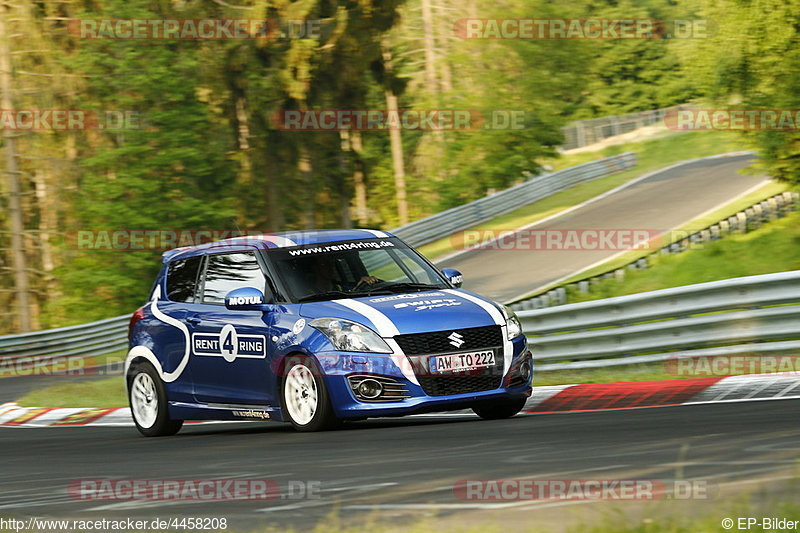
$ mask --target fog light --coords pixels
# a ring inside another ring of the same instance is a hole
[[[358,386],[358,394],[367,399],[373,399],[378,398],[382,394],[383,390],[383,385],[379,381],[372,379],[364,379]]]
[[[529,358],[522,362],[519,368],[519,373],[523,380],[527,383],[530,379],[532,375],[532,368],[530,358]]]

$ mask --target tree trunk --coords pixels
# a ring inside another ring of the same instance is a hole
[[[403,148],[402,143],[401,130],[398,128],[389,128],[391,154],[392,156],[398,221],[400,225],[406,225],[409,221]],[[399,107],[397,97],[391,87],[391,83],[386,83],[384,91],[387,105],[387,113],[392,114],[397,112]],[[387,79],[391,80],[392,76],[392,57],[388,47],[384,47],[383,54],[384,67],[387,75]]]
[[[423,29],[424,55],[425,71],[425,83],[428,93],[435,99],[438,93],[438,89],[436,77],[435,66],[436,62],[435,57],[435,40],[433,18],[431,4],[431,0],[421,0],[421,10]]]
[[[315,229],[315,194],[313,181],[311,160],[309,152],[306,146],[302,144],[299,146],[298,169],[303,189],[302,194],[304,194],[306,199],[303,206],[302,219],[302,224],[305,229]]]
[[[342,142],[342,149],[351,155],[353,169],[352,174],[353,180],[354,196],[355,218],[359,226],[364,227],[368,225],[369,219],[366,182],[363,159],[363,145],[361,132],[357,130],[352,131],[346,130],[341,130],[340,135]]]
[[[31,326],[28,271],[24,245],[24,228],[18,167],[14,133],[7,129],[3,129],[3,134],[6,156],[6,178],[8,193],[9,226],[11,235],[11,249],[17,307],[17,324],[20,332],[31,331]],[[6,21],[10,8],[4,4],[0,9],[0,91],[2,95],[0,102],[2,109],[14,109],[11,98],[12,83],[11,76],[11,57],[8,31]]]

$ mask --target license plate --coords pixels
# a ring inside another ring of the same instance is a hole
[[[464,371],[493,366],[495,365],[495,353],[491,350],[467,353],[436,356],[429,358],[429,368],[431,373],[452,372]]]

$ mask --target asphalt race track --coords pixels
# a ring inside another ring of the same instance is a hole
[[[0,514],[7,516],[50,516],[81,519],[190,516],[226,517],[235,529],[269,525],[307,529],[337,510],[346,524],[370,516],[396,524],[435,513],[442,519],[474,524],[464,513],[490,521],[494,514],[533,525],[547,520],[548,502],[512,502],[510,509],[484,502],[467,502],[454,498],[453,485],[457,480],[512,478],[559,479],[654,479],[669,482],[677,477],[700,480],[714,488],[700,505],[712,504],[716,491],[753,477],[786,478],[800,451],[800,428],[797,424],[800,404],[797,400],[772,401],[563,414],[523,415],[505,421],[485,421],[469,416],[437,416],[355,422],[336,432],[302,434],[275,423],[223,424],[186,427],[176,438],[144,439],[132,428],[0,429],[0,447],[4,454]],[[267,501],[179,502],[113,502],[79,501],[66,493],[70,481],[85,479],[273,479],[282,486],[290,481],[318,481],[318,498]],[[597,502],[591,506],[637,506],[637,501]],[[697,501],[673,503],[696,505]]]
[[[744,155],[699,161],[658,172],[613,194],[589,203],[562,216],[537,224],[532,230],[654,230],[660,232],[669,231],[726,202],[761,182],[763,178],[739,174],[737,171],[749,165],[753,156]],[[464,274],[464,287],[504,303],[617,254],[619,250],[529,250],[522,247],[514,249],[492,249],[467,251],[449,259],[437,262],[437,266],[456,268]]]

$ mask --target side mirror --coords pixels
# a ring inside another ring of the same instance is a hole
[[[266,303],[264,295],[261,290],[251,287],[244,287],[230,291],[225,297],[225,307],[230,310],[263,310]]]
[[[452,285],[458,288],[462,286],[463,281],[463,277],[461,273],[457,270],[452,268],[443,268],[441,272],[448,280]]]

